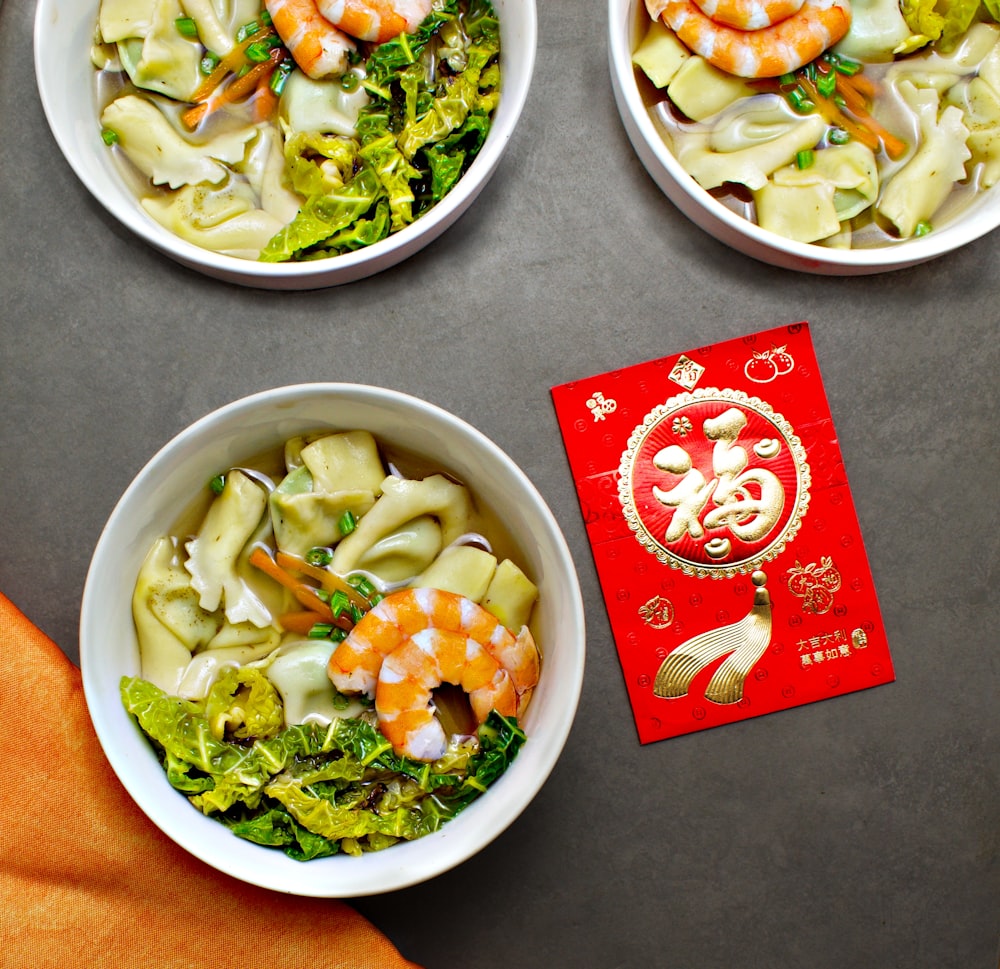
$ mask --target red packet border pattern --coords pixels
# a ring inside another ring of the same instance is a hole
[[[554,387],[552,394],[641,744],[672,737],[892,682],[894,673],[868,561],[807,322],[746,336]]]

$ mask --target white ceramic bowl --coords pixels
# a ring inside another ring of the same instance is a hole
[[[502,833],[524,810],[546,780],[562,750],[574,718],[582,683],[585,649],[584,611],[576,573],[562,533],[540,494],[507,455],[473,427],[433,405],[394,391],[353,384],[307,384],[271,390],[234,402],[197,421],[162,448],[139,473],[115,507],[97,545],[84,589],[80,633],[81,666],[86,700],[101,745],[118,777],[143,811],[169,837],[208,864],[239,879],[282,892],[322,897],[356,897],[394,890],[429,879],[468,859]],[[153,540],[171,526],[202,484],[217,473],[306,430],[366,428],[383,441],[432,458],[434,465],[455,475],[471,489],[480,505],[498,513],[519,546],[519,561],[541,590],[532,623],[543,655],[543,672],[523,723],[528,739],[504,775],[479,799],[432,835],[358,857],[342,855],[298,863],[279,851],[243,841],[190,805],[168,782],[148,742],[123,707],[118,690],[121,676],[140,674],[138,648],[129,604],[140,565]]]
[[[99,0],[39,0],[36,10],[34,40],[36,78],[43,107],[56,142],[79,179],[108,211],[141,239],[177,262],[216,278],[253,287],[283,290],[312,289],[338,285],[367,277],[401,262],[437,238],[468,209],[492,176],[517,124],[529,90],[537,44],[537,20],[534,0],[494,0],[501,31],[502,94],[488,138],[466,174],[444,199],[411,225],[373,245],[332,259],[282,264],[260,263],[214,253],[182,240],[147,216],[120,176],[101,137],[90,56]]]
[[[1000,184],[980,196],[959,219],[925,236],[889,246],[868,249],[840,250],[796,242],[765,230],[736,214],[703,189],[680,165],[658,133],[640,94],[631,57],[639,38],[640,12],[644,12],[644,0],[608,0],[610,70],[615,98],[626,132],[641,162],[662,191],[691,220],[724,244],[764,262],[789,269],[827,275],[864,275],[899,269],[925,262],[967,244],[1000,226]]]

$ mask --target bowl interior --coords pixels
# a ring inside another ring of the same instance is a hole
[[[494,0],[501,31],[502,94],[487,141],[463,178],[444,199],[411,225],[371,246],[330,259],[298,263],[270,264],[253,262],[211,252],[180,239],[146,215],[116,169],[108,149],[101,140],[90,57],[99,0],[37,0],[34,30],[34,51],[36,80],[45,115],[59,148],[80,180],[105,209],[145,242],[176,261],[211,276],[247,286],[278,289],[304,289],[338,285],[368,276],[401,262],[436,238],[468,208],[494,173],[523,109],[532,75],[537,44],[536,0]]]
[[[125,787],[143,810],[168,836],[209,864],[247,882],[289,893],[329,897],[351,897],[383,892],[426,880],[462,862],[495,838],[521,813],[544,783],[561,751],[573,720],[582,683],[585,641],[582,600],[572,560],[558,525],[534,486],[505,454],[471,426],[432,405],[396,392],[355,385],[319,384],[283,388],[238,401],[196,422],[159,451],[124,492],[99,539],[84,588],[80,634],[82,675],[87,703],[101,746]],[[425,455],[469,485],[481,506],[496,510],[518,544],[519,556],[541,590],[533,622],[543,654],[543,674],[523,723],[529,738],[515,761],[490,791],[433,835],[358,858],[338,856],[302,863],[234,837],[186,803],[169,785],[147,741],[121,705],[119,677],[139,674],[138,648],[130,610],[132,588],[147,549],[189,503],[197,482],[303,431],[321,429],[368,429],[379,439]]]
[[[897,269],[925,262],[975,240],[1000,226],[1000,184],[979,195],[959,218],[928,235],[893,245],[867,249],[841,250],[797,242],[767,231],[736,214],[708,193],[680,165],[657,130],[641,97],[631,56],[639,37],[645,11],[644,0],[608,0],[610,69],[615,98],[625,128],[634,150],[657,185],[686,216],[724,243],[762,261],[794,270],[833,275],[862,275]]]

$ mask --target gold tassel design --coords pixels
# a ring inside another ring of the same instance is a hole
[[[742,698],[745,679],[767,648],[771,637],[771,605],[769,593],[765,587],[767,579],[765,572],[757,571],[751,576],[755,589],[753,606],[747,616],[735,623],[707,631],[691,638],[676,648],[665,658],[654,680],[653,695],[662,698],[677,698],[685,695],[698,672],[720,657],[727,656],[713,675],[705,691],[705,698],[716,703],[727,704],[738,702]]]

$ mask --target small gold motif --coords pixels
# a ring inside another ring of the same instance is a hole
[[[692,390],[697,384],[704,372],[705,368],[685,355],[681,355],[670,372],[669,379],[688,390]]]
[[[670,600],[665,597],[657,595],[638,608],[639,615],[643,622],[655,629],[664,629],[672,625],[674,617],[674,608]]]
[[[745,679],[768,647],[771,636],[771,604],[769,594],[765,586],[768,577],[761,571],[754,571],[752,578],[755,589],[753,606],[747,616],[735,623],[710,630],[693,637],[671,651],[661,665],[654,680],[653,692],[655,696],[668,699],[686,695],[695,676],[708,665],[722,657],[726,657],[712,676],[704,694],[707,700],[721,704],[737,703],[742,699]]]
[[[819,563],[813,562],[804,566],[797,562],[785,575],[790,592],[803,600],[803,610],[819,615],[829,612],[834,603],[834,593],[841,588],[841,576],[831,557],[825,555]]]
[[[591,410],[595,422],[603,421],[606,415],[614,412],[617,408],[617,402],[613,399],[604,398],[604,394],[599,391],[593,394],[586,402],[587,407]]]

